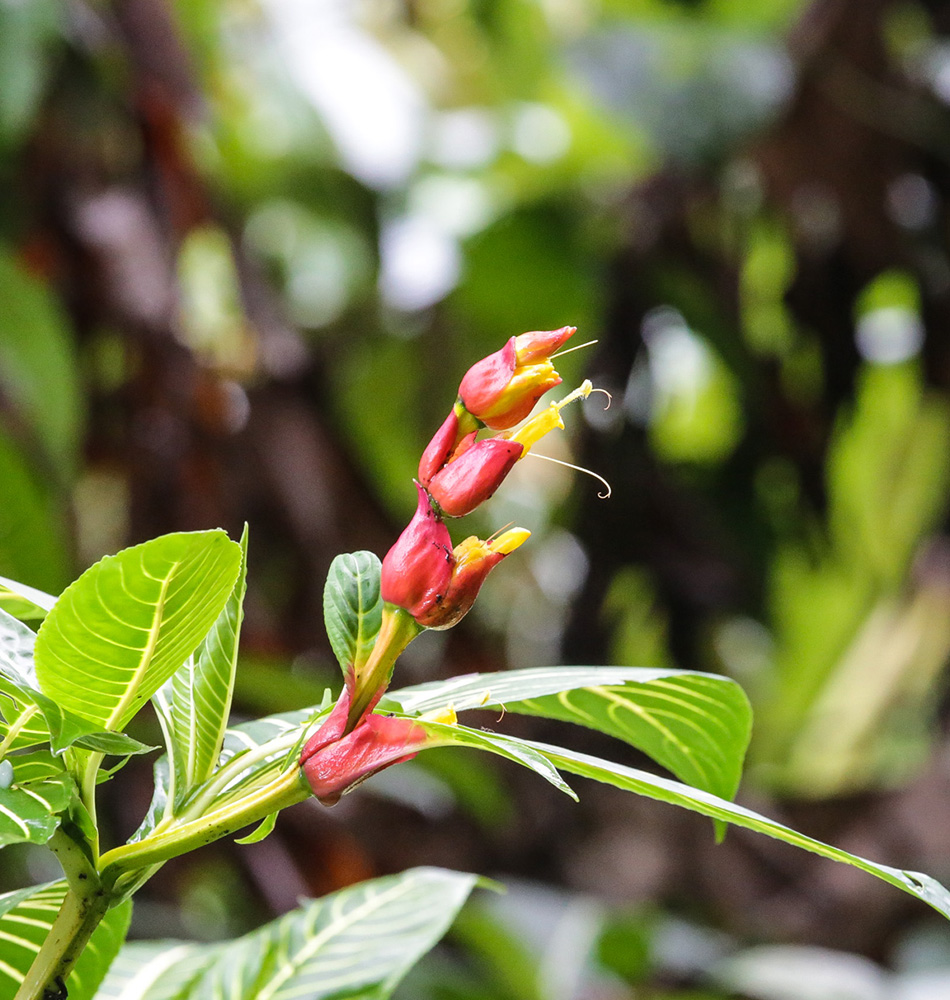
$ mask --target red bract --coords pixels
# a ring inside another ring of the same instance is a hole
[[[420,460],[418,471],[419,481],[423,486],[427,486],[431,480],[442,467],[468,450],[474,442],[478,427],[470,428],[465,425],[473,422],[470,415],[462,411],[465,426],[459,418],[458,407],[454,407],[427,446]]]
[[[334,804],[343,793],[372,774],[386,767],[412,758],[426,740],[426,731],[413,720],[370,714],[348,735],[328,743],[321,743],[315,739],[321,735],[322,727],[307,745],[301,757],[301,767],[314,794],[325,804]]]
[[[428,485],[428,491],[443,513],[452,517],[460,517],[473,511],[493,494],[522,454],[524,447],[520,442],[495,438],[490,438],[473,444],[458,457],[453,459],[432,477]]]
[[[441,518],[432,510],[426,490],[416,483],[418,494],[417,509],[411,521],[384,558],[381,570],[381,595],[383,600],[407,611],[416,620],[443,597],[448,585],[454,563],[450,535]]]
[[[510,428],[528,416],[542,394],[562,382],[549,357],[576,331],[572,326],[552,331],[534,331],[510,339],[503,348],[478,362],[468,370],[459,387],[459,399],[468,412],[492,429],[499,430]]]

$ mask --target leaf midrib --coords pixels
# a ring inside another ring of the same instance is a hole
[[[371,897],[340,918],[301,946],[292,959],[285,962],[274,974],[272,978],[257,995],[257,1000],[271,1000],[277,991],[289,978],[303,967],[325,942],[340,934],[365,914],[379,908],[389,901],[389,897],[396,898],[405,893],[406,886],[401,882],[390,890]]]
[[[123,715],[134,701],[153,657],[158,642],[169,585],[183,560],[174,561],[162,581],[159,596],[155,606],[152,623],[149,630],[149,635],[138,664],[123,695],[104,724],[106,730],[116,729],[121,723]]]

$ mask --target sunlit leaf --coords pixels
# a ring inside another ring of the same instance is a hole
[[[98,724],[101,729],[120,729],[182,664],[214,624],[231,593],[241,565],[241,549],[221,531],[169,534],[105,558],[88,570],[66,590],[44,622],[38,634],[35,654],[37,675],[42,691],[69,710]]]
[[[61,882],[20,890],[0,896],[0,996],[12,997],[20,985],[54,922],[66,893],[66,883]],[[101,981],[124,940],[131,914],[131,904],[129,900],[107,912],[86,946],[66,981],[69,1000],[92,1000]]]
[[[219,997],[237,1000],[385,1000],[412,965],[442,937],[476,883],[477,876],[431,868],[421,868],[364,883],[311,902],[260,929],[225,945],[132,945],[123,950],[100,989],[95,1000],[205,1000]]]
[[[363,665],[372,649],[381,624],[382,602],[380,595],[380,559],[373,553],[366,550],[336,556],[331,564],[324,591],[324,615],[327,633],[334,652],[345,674],[348,667],[354,666],[358,669]]]

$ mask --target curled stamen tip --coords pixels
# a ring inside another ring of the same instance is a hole
[[[599,393],[605,395],[607,399],[604,410],[609,410],[612,402],[612,394],[608,391],[600,387],[593,387],[590,392]]]
[[[599,499],[607,499],[611,497],[612,493],[612,488],[610,484],[604,477],[593,471],[584,467],[555,458],[551,456],[532,452],[530,456],[545,460],[588,475],[596,479],[604,485],[606,492],[601,492],[597,494]]]

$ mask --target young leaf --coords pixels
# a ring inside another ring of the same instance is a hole
[[[164,952],[154,945],[124,948],[97,995],[97,1000],[197,1000],[221,996],[233,1000],[325,1000],[386,1000],[410,967],[442,937],[476,883],[477,876],[432,868],[421,868],[363,883],[311,902],[260,929],[226,945],[168,945]]]
[[[333,650],[345,674],[349,666],[360,668],[369,656],[381,625],[382,605],[380,594],[380,559],[373,553],[366,550],[339,555],[331,563],[324,591],[324,614],[327,633]]]
[[[129,843],[140,841],[149,835],[165,815],[173,789],[168,756],[163,754],[156,762],[153,769],[153,792],[148,810],[139,827],[129,839]]]
[[[68,710],[97,723],[100,729],[119,730],[189,656],[214,623],[231,594],[240,569],[241,549],[220,530],[166,535],[102,559],[67,588],[40,628],[35,649],[37,679],[43,692]]]
[[[424,713],[450,704],[458,711],[483,708],[569,721],[604,732],[637,747],[684,781],[730,799],[737,790],[751,730],[751,710],[743,690],[728,677],[683,671],[626,667],[586,667],[572,666],[519,670],[490,674],[470,675],[420,685],[388,693],[380,707],[396,706],[409,714]]]
[[[66,881],[20,890],[0,896],[0,996],[11,997],[15,994],[53,924],[66,893]],[[69,1000],[93,1000],[96,990],[125,938],[131,913],[131,901],[127,901],[106,913],[66,981]]]
[[[179,801],[195,786],[208,778],[218,761],[230,712],[246,586],[247,526],[241,540],[241,562],[237,579],[225,606],[198,649],[176,672],[169,683],[172,747],[176,777],[175,794]]]
[[[243,845],[249,845],[263,841],[275,829],[277,814],[276,812],[266,816],[250,834],[240,838],[235,838],[235,843]]]

